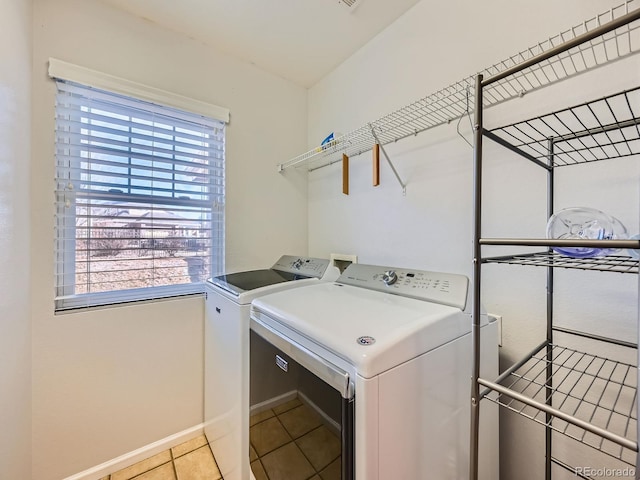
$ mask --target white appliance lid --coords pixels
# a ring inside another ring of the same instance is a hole
[[[245,271],[229,274],[219,275],[208,280],[213,284],[234,294],[238,295],[244,292],[280,283],[302,279],[311,277],[308,277],[287,272],[282,272],[272,269],[264,269],[260,270]]]
[[[252,317],[276,327],[278,323],[299,334],[311,343],[325,348],[354,366],[360,376],[370,378],[455,339],[469,332],[471,328],[471,319],[458,308],[348,285],[333,283],[317,283],[292,290],[269,294],[252,301]]]
[[[248,304],[257,296],[265,293],[278,291],[290,287],[286,285],[281,285],[291,282],[309,282],[324,278],[329,266],[329,260],[315,258],[284,255],[269,269],[263,269],[224,274],[209,279],[208,283],[220,290],[227,296],[241,304]]]

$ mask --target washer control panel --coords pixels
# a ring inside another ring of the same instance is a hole
[[[322,278],[330,263],[329,259],[322,259],[307,257],[300,257],[287,255],[283,255],[273,266],[272,269],[301,275],[309,277]]]
[[[350,264],[335,282],[347,285],[351,285],[413,298],[456,307],[464,310],[467,298],[469,282],[468,278],[463,275],[427,271],[360,264]]]

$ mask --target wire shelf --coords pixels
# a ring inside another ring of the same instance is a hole
[[[484,86],[483,107],[488,107],[502,102],[640,51],[640,24],[637,20],[640,13],[640,0],[631,0],[598,15],[489,67],[480,72],[485,78],[497,78],[514,68],[531,61],[561,45],[573,40],[629,15],[636,18],[628,23],[564,52],[520,70]],[[318,147],[277,166],[280,171],[293,166],[306,165],[310,171],[341,161],[341,155],[355,156],[369,150],[377,143],[385,145],[459,119],[473,111],[475,103],[474,89],[476,74],[465,78],[346,134],[337,138],[325,148]]]
[[[384,145],[415,135],[437,126],[451,122],[471,112],[473,108],[473,86],[475,81],[474,77],[470,76],[385,116],[373,122],[367,124],[338,138],[326,147],[318,147],[294,158],[289,161],[278,166],[281,171],[290,167],[307,164],[308,170],[312,171],[332,164],[341,161],[343,153],[351,157],[368,151],[377,143]]]
[[[525,156],[547,163],[549,158],[549,142],[553,143],[552,167],[557,167],[640,154],[640,86],[587,103],[557,111],[549,114],[495,129],[489,132],[495,137],[523,152]]]
[[[481,262],[486,263],[510,264],[519,265],[550,267],[596,271],[639,274],[639,261],[630,257],[613,255],[604,257],[592,258],[574,258],[566,256],[553,252],[539,252],[535,253],[485,258]]]
[[[638,448],[636,436],[637,424],[636,398],[637,394],[637,366],[590,354],[558,345],[544,343],[527,358],[520,362],[517,369],[495,383],[479,379],[480,383],[492,390],[483,397],[508,409],[633,466]],[[557,411],[553,416],[533,405],[548,403]],[[547,358],[547,345],[551,350],[551,363]],[[551,366],[552,376],[547,378],[547,365]]]

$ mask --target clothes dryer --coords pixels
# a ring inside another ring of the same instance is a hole
[[[251,309],[251,366],[260,366],[251,370],[251,399],[277,411],[257,390],[269,378],[270,395],[277,398],[297,388],[303,402],[330,426],[339,431],[340,447],[340,476],[330,477],[345,480],[431,479],[459,480],[468,478],[471,375],[471,318],[467,304],[469,285],[467,277],[461,275],[358,264],[351,264],[335,283],[322,283],[262,296],[254,300]],[[481,413],[481,479],[492,480],[498,479],[497,407],[488,404]],[[497,323],[483,315],[481,325],[482,375],[496,377],[498,373]],[[330,466],[313,465],[322,479],[337,468],[335,460]],[[303,448],[304,442],[294,438],[294,429],[286,429],[297,447]],[[272,355],[254,361],[254,355],[265,351]],[[277,452],[264,462],[268,475],[269,461],[277,457]],[[276,383],[285,385],[282,392],[273,391]],[[287,446],[287,452],[296,455],[295,447]],[[299,381],[290,380],[294,374],[299,376]]]

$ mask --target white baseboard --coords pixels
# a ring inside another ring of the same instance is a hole
[[[341,427],[339,422],[337,422],[329,416],[305,395],[301,392],[298,392],[298,397],[299,395],[301,401],[306,404],[322,418],[326,426],[336,434],[339,438],[341,434]]]
[[[250,408],[250,415],[254,415],[261,412],[265,411],[294,399],[298,396],[298,390],[293,390],[272,398],[258,404],[252,405]]]
[[[65,478],[64,480],[98,480],[110,474],[132,465],[138,462],[169,449],[194,438],[204,433],[204,425],[200,424],[184,430],[147,445],[81,472]]]

